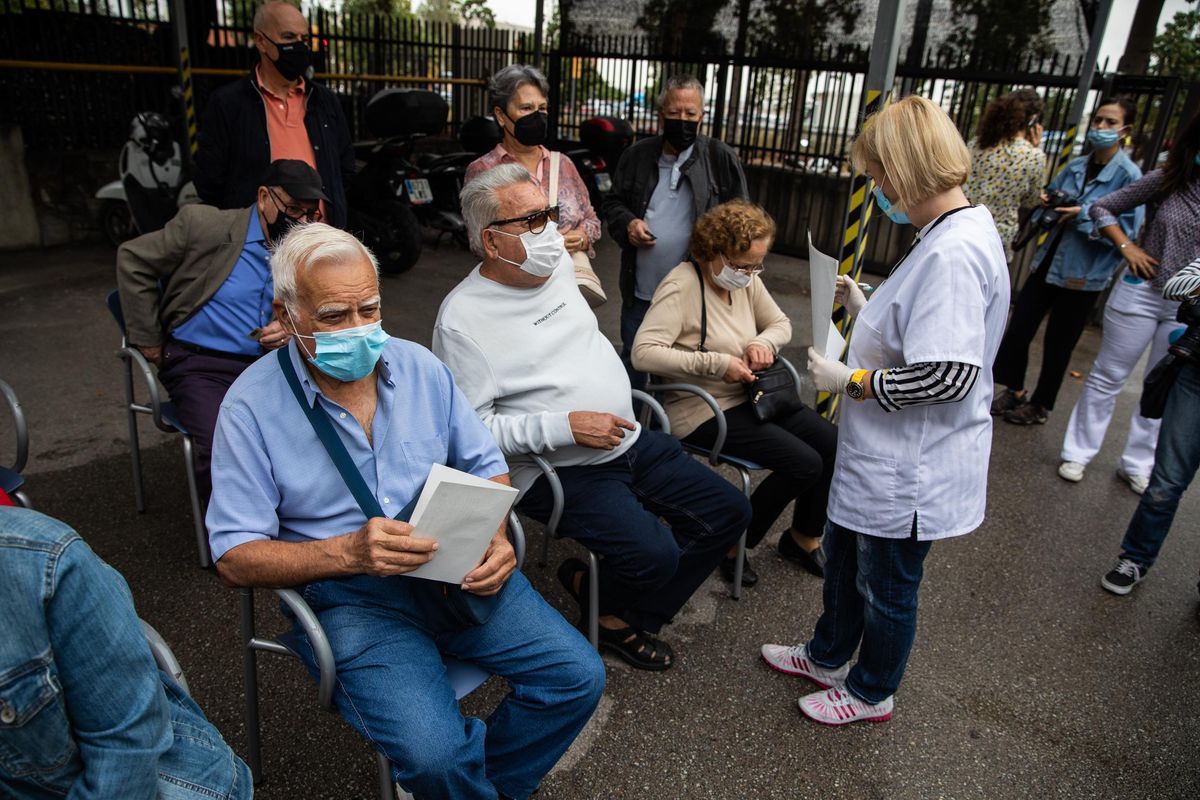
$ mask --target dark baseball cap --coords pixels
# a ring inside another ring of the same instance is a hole
[[[291,159],[282,159],[271,162],[261,184],[268,187],[279,186],[294,200],[301,201],[321,200],[329,202],[329,198],[322,190],[322,181],[318,172],[303,161]]]

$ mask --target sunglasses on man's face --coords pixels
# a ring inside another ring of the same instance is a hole
[[[284,204],[277,196],[272,189],[268,188],[268,192],[277,208],[282,213],[294,221],[312,222],[321,221],[323,218],[319,205],[312,208],[307,208],[293,204]]]
[[[545,228],[548,222],[559,223],[559,207],[555,206],[534,212],[528,215],[509,219],[495,220],[489,223],[488,227],[493,227],[519,223],[523,223],[531,234],[540,234]]]

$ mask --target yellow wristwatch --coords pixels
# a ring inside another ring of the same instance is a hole
[[[848,397],[857,401],[861,401],[865,399],[866,391],[864,380],[870,371],[861,369],[853,372],[847,384],[845,392]]]

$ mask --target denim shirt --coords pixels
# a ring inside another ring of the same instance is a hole
[[[1082,156],[1072,160],[1051,182],[1050,186],[1078,199],[1082,211],[1073,219],[1063,224],[1061,233],[1053,232],[1035,256],[1035,269],[1043,269],[1042,259],[1057,235],[1061,240],[1048,267],[1047,282],[1065,288],[1084,291],[1101,291],[1107,286],[1124,256],[1107,238],[1090,238],[1095,225],[1089,212],[1094,202],[1141,177],[1141,169],[1120,149],[1113,159],[1103,167],[1095,179],[1085,184],[1089,156]],[[1119,215],[1118,221],[1128,237],[1135,238],[1143,222],[1144,210],[1141,206]]]
[[[5,635],[0,638],[0,796],[40,799],[58,797],[109,799],[171,797],[241,798],[250,796],[249,773],[190,699],[157,669],[122,576],[98,558],[70,527],[36,512],[18,508],[0,508],[0,608],[4,609]]]

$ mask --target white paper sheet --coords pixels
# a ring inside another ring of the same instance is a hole
[[[410,521],[414,527],[413,536],[438,540],[439,548],[431,560],[407,575],[414,577],[460,584],[463,578],[477,566],[496,532],[518,494],[516,489],[435,463],[431,469]]]
[[[828,359],[839,360],[845,345],[845,341],[831,319],[833,308],[838,265],[836,259],[817,250],[813,245],[810,232],[808,236],[810,275],[810,292],[814,349]]]

